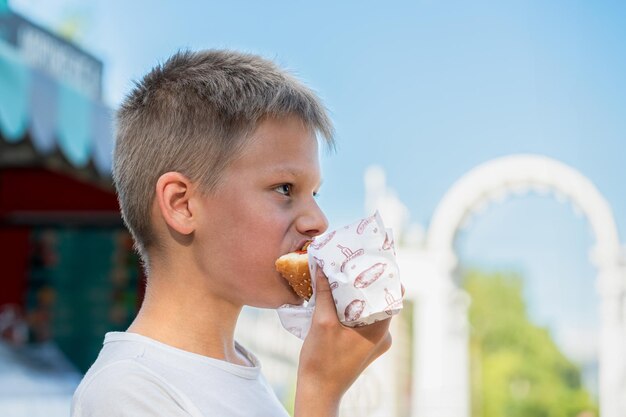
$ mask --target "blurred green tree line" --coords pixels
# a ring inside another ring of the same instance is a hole
[[[598,415],[598,406],[588,391],[582,384],[580,368],[565,357],[553,340],[548,330],[532,323],[529,319],[523,297],[523,280],[519,275],[495,273],[488,274],[477,271],[468,271],[464,276],[464,286],[472,298],[469,314],[471,326],[470,347],[472,402],[472,417],[589,417]]]

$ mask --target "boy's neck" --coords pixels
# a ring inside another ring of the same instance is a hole
[[[214,296],[208,291],[198,291],[198,285],[190,285],[189,280],[195,278],[186,273],[184,277],[151,273],[142,306],[137,316],[127,331],[145,336],[177,348],[190,352],[241,365],[250,365],[243,355],[235,350],[234,335],[236,323],[242,307],[234,305]]]

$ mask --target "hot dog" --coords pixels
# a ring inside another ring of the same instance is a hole
[[[278,258],[275,263],[276,270],[287,280],[291,287],[298,296],[308,301],[312,295],[311,277],[308,265],[308,258],[307,249],[311,241],[305,243],[302,249],[297,251],[286,254]]]

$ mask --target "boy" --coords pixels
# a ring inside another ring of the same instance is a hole
[[[253,55],[213,50],[198,52],[179,52],[145,76],[125,99],[117,115],[117,130],[113,175],[124,220],[133,236],[148,276],[145,298],[137,317],[126,332],[107,333],[102,351],[75,392],[72,408],[73,417],[102,416],[287,416],[261,373],[258,360],[235,341],[233,336],[238,315],[244,305],[266,308],[301,302],[273,266],[278,256],[300,248],[304,242],[327,230],[327,221],[314,199],[320,185],[317,132],[332,146],[332,126],[320,102],[311,91],[270,62]],[[387,320],[357,329],[342,327],[338,321],[327,279],[317,276],[317,304],[311,329],[301,349],[294,415],[320,417],[337,415],[340,399],[359,374],[391,345]]]

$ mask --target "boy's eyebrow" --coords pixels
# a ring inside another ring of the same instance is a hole
[[[299,178],[305,176],[305,172],[295,167],[279,167],[272,170],[277,174],[284,174],[289,175],[295,178]],[[323,184],[323,180],[321,177],[318,184],[318,189]]]
[[[289,175],[296,178],[305,176],[305,172],[295,167],[278,167],[273,170],[275,174],[282,174]]]
[[[304,175],[303,171],[296,168],[288,167],[278,167],[273,170],[276,173],[281,174],[285,174],[290,175],[294,177],[299,177]]]

